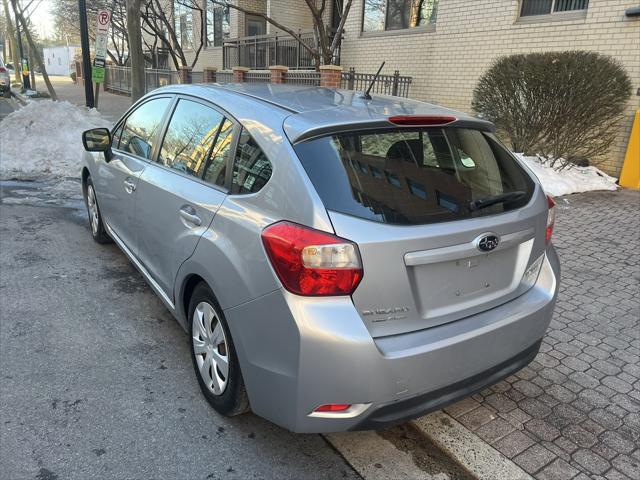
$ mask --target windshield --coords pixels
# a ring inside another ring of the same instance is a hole
[[[294,147],[306,171],[327,209],[383,223],[406,225],[425,224],[484,216],[504,212],[524,206],[531,197],[535,184],[493,135],[478,130],[455,128],[424,128],[342,133],[303,142]]]

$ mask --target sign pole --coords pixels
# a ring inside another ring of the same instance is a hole
[[[96,23],[95,54],[92,69],[92,77],[95,82],[95,105],[97,109],[100,88],[100,84],[104,82],[105,76],[105,68],[109,29],[111,17],[111,12],[106,9],[100,9],[97,14]]]
[[[81,46],[82,54],[83,76],[85,95],[85,99],[87,108],[94,108],[94,95],[92,81],[92,76],[90,56],[86,6],[86,0],[78,0],[80,26]]]

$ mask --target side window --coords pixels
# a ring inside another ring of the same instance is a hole
[[[225,186],[226,170],[227,162],[232,142],[233,123],[229,120],[225,120],[219,133],[206,165],[203,179],[209,183],[221,186]]]
[[[224,116],[213,109],[197,102],[180,99],[173,113],[162,144],[158,161],[166,166],[189,174],[200,178],[205,168],[206,162]]]
[[[272,165],[260,148],[247,131],[243,128],[238,144],[233,171],[233,177],[231,193],[236,194],[245,194],[258,192],[267,182],[271,176],[272,172]]]
[[[127,153],[135,155],[143,158],[150,159],[152,154],[154,141],[161,126],[163,117],[166,110],[171,102],[171,98],[157,98],[144,103],[137,108],[127,119],[120,138],[119,149]]]

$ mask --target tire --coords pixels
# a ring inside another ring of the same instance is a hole
[[[230,332],[225,318],[210,288],[205,283],[200,283],[195,288],[191,296],[189,307],[189,339],[192,361],[198,382],[205,398],[218,413],[227,416],[234,416],[247,412],[249,408],[249,403],[240,367]]]
[[[91,177],[87,177],[86,187],[84,192],[85,202],[89,219],[90,232],[94,241],[100,244],[110,243],[111,239],[108,235],[104,227],[95,192]]]

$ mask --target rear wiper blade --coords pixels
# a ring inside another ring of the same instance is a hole
[[[526,191],[514,191],[510,192],[501,194],[487,197],[472,201],[469,205],[469,210],[474,211],[489,207],[496,204],[503,203],[516,200],[526,195]]]

